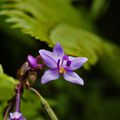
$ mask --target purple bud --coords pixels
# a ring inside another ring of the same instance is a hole
[[[64,55],[63,58],[63,60],[68,60],[68,56],[66,55]]]
[[[37,66],[37,59],[32,56],[33,55],[29,55],[27,56],[27,60],[28,62],[30,67],[32,68],[36,68]]]
[[[67,60],[66,65],[68,68],[71,64],[71,61],[69,60]]]
[[[22,117],[22,114],[18,112],[13,112],[15,113],[10,113],[10,118],[7,120],[26,120],[26,119]]]

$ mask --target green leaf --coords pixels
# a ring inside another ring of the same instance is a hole
[[[0,101],[7,100],[11,98],[14,94],[14,88],[17,83],[18,83],[17,80],[16,80],[13,78],[4,73],[1,64],[0,67],[0,95],[3,95],[1,96],[0,97]]]
[[[21,28],[24,33],[29,34],[32,36],[33,36],[36,38],[47,42],[50,43],[49,34],[50,30],[55,26],[61,22],[65,22],[79,26],[80,26],[81,21],[79,15],[76,10],[72,7],[69,0],[53,0],[52,2],[49,0],[44,1],[44,0],[23,0],[13,0],[13,2],[8,2],[7,4],[3,4],[3,6],[0,6],[4,9],[5,7],[5,10],[1,11],[1,15],[2,14],[9,16],[9,17],[7,20],[7,22],[14,23],[13,27],[17,28]]]
[[[101,48],[102,43],[100,38],[96,35],[92,33],[85,30],[68,25],[64,24],[61,24],[55,28],[51,33],[51,38],[55,44],[58,40],[60,42],[67,53],[70,54],[74,56],[84,56],[88,58],[88,61],[86,65],[84,65],[88,68],[90,65],[94,65],[97,62],[98,58],[99,57],[101,53],[101,50],[102,46]]]
[[[14,77],[9,76],[6,74],[4,72],[1,63],[0,65],[0,103],[1,101],[0,106],[0,117],[1,119],[0,120],[4,119],[2,117],[2,115],[4,110],[7,105],[7,101],[12,98],[12,97],[14,94],[14,89],[15,85],[19,82],[13,78]]]
[[[0,14],[3,15],[8,15],[7,22],[12,23],[14,28],[19,28],[26,34],[28,34],[42,41],[46,41],[49,45],[53,47],[53,46],[56,42],[60,42],[65,50],[66,53],[76,56],[85,56],[89,58],[89,62],[84,66],[89,69],[90,65],[95,65],[99,58],[101,56],[105,53],[107,53],[107,51],[103,51],[104,41],[104,39],[102,39],[98,36],[94,34],[93,29],[93,25],[90,20],[85,19],[90,17],[85,16],[81,11],[77,11],[72,5],[70,1],[71,0],[18,0],[11,0],[9,1],[5,0],[1,0],[4,1],[1,5],[1,9]],[[92,6],[91,10],[91,14],[96,17],[103,9],[104,3],[106,3],[105,0],[94,0],[93,6]],[[111,48],[112,50],[112,45]]]
[[[87,66],[87,69],[90,65],[94,65],[98,59],[99,54],[98,51],[99,51],[97,46],[100,46],[100,42],[99,38],[91,33],[83,29],[89,29],[90,25],[84,18],[83,20],[82,14],[77,11],[72,5],[69,0],[53,0],[52,2],[49,0],[43,1],[45,0],[13,0],[13,2],[7,2],[7,4],[3,4],[2,9],[4,9],[0,12],[3,16],[4,15],[10,16],[7,18],[7,22],[14,23],[13,26],[15,28],[20,28],[23,32],[43,41],[47,42],[50,46],[53,46],[56,42],[60,41],[63,46],[65,49],[66,53],[71,54],[78,56],[85,56],[89,58],[89,65],[85,65]],[[60,33],[63,31],[67,33],[63,35]],[[68,43],[70,39],[72,44],[68,45]],[[87,46],[91,45],[90,46],[90,47]],[[68,26],[65,25],[67,24]],[[73,33],[75,34],[70,34]]]

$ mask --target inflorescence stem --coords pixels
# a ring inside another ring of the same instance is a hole
[[[15,110],[16,112],[20,112],[20,99],[21,93],[22,83],[21,82],[17,85],[16,96],[16,103]]]

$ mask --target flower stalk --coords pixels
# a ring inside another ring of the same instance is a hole
[[[21,81],[17,86],[16,95],[16,103],[15,110],[16,112],[20,112],[20,103],[21,91],[22,87],[21,83],[22,85]]]
[[[31,87],[29,89],[35,93],[39,98],[41,101],[41,103],[44,109],[47,113],[50,119],[53,120],[58,120],[58,118],[57,117],[48,103],[41,95],[37,90]]]

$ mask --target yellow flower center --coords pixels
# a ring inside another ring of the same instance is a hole
[[[60,67],[59,72],[59,73],[63,73],[67,71],[62,67]]]

